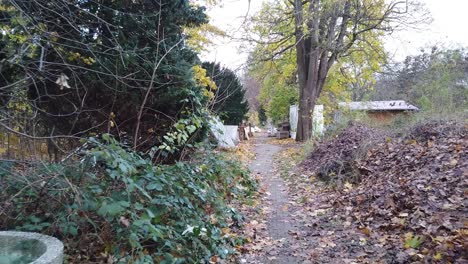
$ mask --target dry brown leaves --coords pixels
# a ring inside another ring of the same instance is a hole
[[[431,123],[414,128],[408,136],[382,140],[371,147],[363,159],[349,161],[354,173],[359,173],[362,182],[354,185],[347,182],[338,189],[329,189],[327,185],[313,177],[321,169],[318,161],[327,161],[331,159],[348,158],[364,139],[368,138],[367,129],[361,127],[345,130],[345,134],[317,149],[310,157],[313,161],[303,163],[306,168],[315,168],[315,170],[290,172],[288,178],[290,190],[300,205],[295,216],[299,230],[296,235],[298,244],[302,247],[301,257],[313,263],[466,263],[468,259],[468,218],[466,197],[468,184],[468,158],[466,154],[468,147],[468,126],[464,124],[450,123]],[[363,133],[355,138],[349,131]],[[339,154],[328,152],[338,150]]]
[[[267,143],[275,145],[294,145],[298,143],[292,138],[290,138],[282,139],[273,138],[269,140],[268,141]]]
[[[468,126],[454,123],[432,123],[416,127],[410,135],[380,144],[369,150],[366,159],[356,162],[358,167],[364,174],[364,180],[359,186],[335,201],[335,205],[352,207],[357,208],[360,213],[354,216],[364,228],[375,230],[377,235],[390,234],[404,234],[404,243],[395,240],[392,247],[406,250],[398,256],[402,259],[432,261],[454,261],[467,258],[466,254],[468,223],[465,198],[468,185],[468,158],[466,154],[468,147]]]
[[[326,178],[331,173],[339,174],[340,173],[346,173],[346,170],[349,165],[348,163],[355,158],[365,145],[375,142],[382,141],[386,138],[386,134],[382,131],[374,128],[370,128],[362,124],[356,123],[352,123],[333,139],[318,144],[308,158],[303,161],[301,165],[308,171],[314,171],[320,173],[320,176]]]
[[[233,159],[238,160],[246,164],[255,157],[255,155],[252,148],[252,140],[248,141],[243,141],[238,144],[235,148],[229,149],[224,149],[218,150],[227,153],[228,156]]]

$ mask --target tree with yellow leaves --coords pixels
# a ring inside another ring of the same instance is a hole
[[[299,116],[296,140],[305,141],[311,137],[313,123],[312,116],[312,111],[325,91],[329,78],[333,72],[348,68],[353,53],[360,52],[366,56],[369,51],[381,49],[381,37],[383,33],[392,31],[395,26],[408,22],[416,22],[414,14],[424,10],[416,3],[407,1],[361,0],[281,0],[264,6],[263,10],[258,17],[254,18],[249,26],[249,31],[253,32],[250,39],[260,46],[266,47],[268,53],[261,60],[276,60],[284,54],[290,52],[295,51],[296,81],[299,92]],[[350,79],[359,78],[362,72],[348,72],[346,78]],[[376,63],[364,63],[373,68]]]
[[[273,4],[265,4],[257,15],[253,17],[247,27],[257,45],[251,55],[249,74],[261,81],[260,101],[265,108],[268,116],[274,122],[285,121],[288,117],[290,104],[299,104],[299,86],[297,62],[297,51],[293,48],[296,44],[295,37],[289,33],[294,32],[295,23],[292,16],[285,16],[292,7],[290,3],[277,2]],[[354,99],[359,96],[362,100],[362,95],[373,87],[375,81],[373,73],[380,70],[380,66],[385,62],[386,56],[383,47],[381,32],[365,32],[366,41],[357,43],[355,49],[336,61],[330,69],[322,91],[317,100],[317,104],[323,104],[325,108],[325,122],[331,122],[333,114],[339,102]]]

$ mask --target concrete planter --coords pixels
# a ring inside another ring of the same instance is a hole
[[[37,233],[8,231],[0,231],[0,264],[8,264],[12,263],[19,264],[63,264],[63,246],[62,242],[55,238]]]

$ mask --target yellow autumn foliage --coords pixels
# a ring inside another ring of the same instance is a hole
[[[196,65],[192,67],[192,69],[194,73],[194,79],[197,85],[205,88],[203,91],[204,95],[210,99],[210,100],[214,98],[214,94],[213,91],[217,89],[216,83],[207,75],[207,71],[200,65]]]
[[[69,52],[68,55],[67,59],[71,62],[72,61],[81,61],[86,64],[89,65],[91,65],[95,63],[96,62],[94,58],[90,57],[82,56],[80,53],[76,52]]]
[[[210,47],[213,43],[213,39],[217,37],[225,37],[226,33],[222,30],[217,27],[207,23],[197,27],[188,27],[184,28],[184,32],[188,37],[186,43],[189,47],[198,52],[207,51],[208,47]]]

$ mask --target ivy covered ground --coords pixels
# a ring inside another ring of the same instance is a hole
[[[225,259],[247,240],[238,235],[234,231],[244,224],[243,217],[235,207],[241,203],[248,203],[255,193],[257,182],[250,177],[247,169],[237,160],[236,153],[225,153],[213,151],[203,151],[192,153],[190,159],[170,165],[155,165],[151,160],[143,158],[135,152],[121,145],[110,136],[105,135],[101,138],[91,138],[87,149],[83,149],[79,155],[80,159],[54,164],[27,164],[2,167],[0,182],[2,189],[0,196],[0,229],[6,229],[38,232],[55,236],[64,242],[66,263],[216,263]]]

